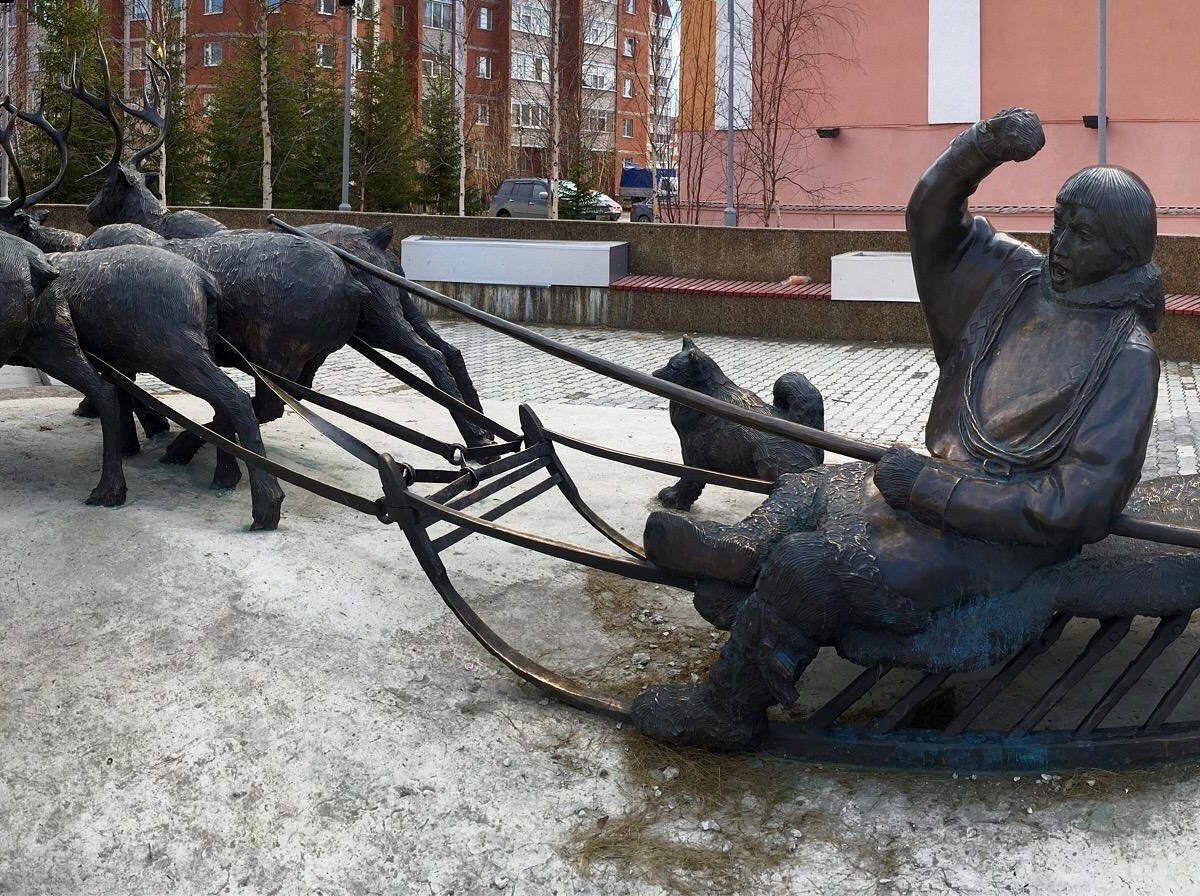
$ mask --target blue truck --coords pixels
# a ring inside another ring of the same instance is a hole
[[[652,169],[634,164],[626,163],[622,168],[619,189],[619,198],[623,201],[635,201],[647,199],[651,196],[653,185]],[[660,197],[669,197],[678,194],[678,178],[676,169],[658,168],[658,186]]]

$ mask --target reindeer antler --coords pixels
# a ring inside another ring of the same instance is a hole
[[[165,141],[169,120],[171,78],[168,70],[148,52],[144,52],[144,56],[149,64],[147,70],[148,76],[142,87],[143,108],[139,109],[125,103],[118,94],[115,98],[116,103],[126,114],[155,126],[158,131],[158,137],[148,146],[134,154],[128,163],[135,168],[147,157],[159,149]],[[163,84],[159,81],[160,74]]]
[[[103,95],[92,94],[86,89],[80,69],[78,55],[73,56],[69,79],[64,78],[60,80],[61,89],[69,95],[80,100],[101,114],[109,124],[114,134],[115,146],[112,157],[106,164],[87,176],[98,174],[119,166],[124,145],[124,131],[111,106],[112,96],[110,67],[102,41],[98,35],[97,39],[102,61],[101,77],[103,89]]]
[[[28,209],[44,199],[54,191],[62,182],[67,172],[68,156],[67,140],[73,121],[73,102],[69,107],[66,123],[62,129],[55,129],[45,116],[45,98],[43,93],[39,99],[38,108],[32,113],[20,110],[13,106],[8,97],[1,106],[10,114],[10,124],[14,117],[34,125],[47,134],[54,143],[60,155],[60,166],[56,175],[49,185],[25,198],[21,208]],[[12,167],[17,168],[15,158]]]
[[[12,145],[12,141],[17,119],[10,111],[8,122],[0,130],[0,145],[12,166],[14,178],[17,189],[17,195],[6,205],[0,208],[0,218],[10,219],[22,208],[26,194],[25,183]],[[8,110],[10,106],[9,96],[4,99],[3,107]]]

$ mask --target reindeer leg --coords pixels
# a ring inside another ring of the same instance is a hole
[[[100,482],[87,498],[88,504],[112,507],[121,505],[126,501],[127,487],[122,466],[121,418],[116,388],[101,377],[86,359],[79,347],[73,327],[68,322],[69,332],[57,329],[38,333],[28,339],[21,352],[35,366],[83,393],[97,411],[101,422],[103,445],[103,458]]]
[[[171,373],[171,383],[208,402],[217,414],[212,427],[217,432],[232,427],[239,443],[250,450],[260,454],[266,454],[249,397],[206,355],[192,359]],[[253,512],[252,530],[267,530],[277,528],[284,494],[275,477],[254,464],[249,464]]]

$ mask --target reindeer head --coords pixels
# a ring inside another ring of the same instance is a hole
[[[32,113],[16,109],[7,96],[1,106],[8,114],[8,123],[0,132],[0,145],[11,164],[16,195],[6,206],[0,207],[0,230],[21,238],[47,251],[54,251],[58,246],[43,245],[41,224],[48,212],[29,213],[26,211],[53,192],[61,183],[67,171],[67,140],[72,120],[70,111],[63,129],[55,129],[46,118],[44,96],[40,101],[37,110]],[[18,121],[33,124],[50,137],[59,152],[60,161],[59,170],[49,185],[32,194],[27,194],[26,184],[13,145],[14,128]]]
[[[138,165],[161,147],[166,137],[171,81],[168,70],[149,53],[144,54],[148,64],[146,83],[142,86],[142,108],[129,105],[112,92],[109,64],[101,42],[101,95],[86,90],[77,60],[73,62],[69,77],[60,83],[64,91],[101,114],[114,133],[114,151],[108,162],[93,174],[104,176],[104,185],[87,208],[87,219],[94,227],[117,223],[137,223],[155,230],[166,211],[162,203],[148,188],[144,175],[138,171]],[[125,139],[124,129],[113,108],[114,104],[125,114],[153,125],[158,131],[158,136],[150,145],[134,153],[127,162],[121,162]]]

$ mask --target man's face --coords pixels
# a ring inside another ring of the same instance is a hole
[[[1061,292],[1092,284],[1128,267],[1126,254],[1112,247],[1107,240],[1098,212],[1088,207],[1060,201],[1055,207],[1053,228],[1050,235],[1049,269],[1054,290]]]

